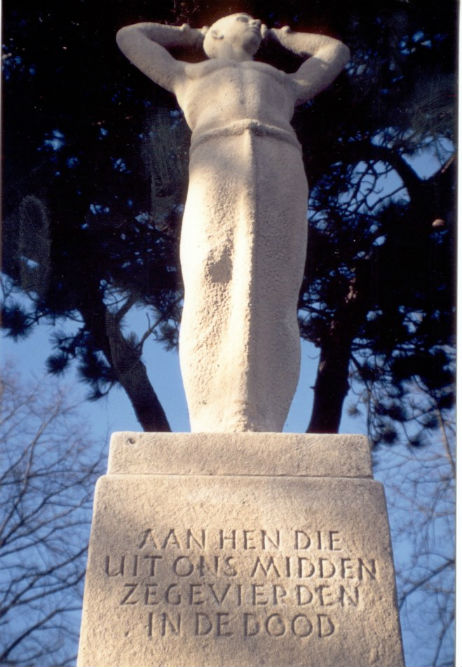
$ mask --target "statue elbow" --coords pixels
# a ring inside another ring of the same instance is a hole
[[[117,31],[116,36],[116,42],[119,48],[123,51],[123,46],[125,42],[126,39],[127,27],[123,27]]]
[[[119,29],[116,34],[116,42],[120,50],[124,53],[126,53],[135,36],[135,26],[129,26],[125,26]]]
[[[350,59],[350,49],[343,43],[339,40],[330,37],[324,48],[320,49],[314,56],[318,56],[318,58],[324,61],[326,65],[330,67],[333,74],[335,72],[334,77],[338,75],[348,62]]]
[[[349,62],[351,55],[350,48],[341,42],[339,42],[337,48],[337,57],[342,68]]]

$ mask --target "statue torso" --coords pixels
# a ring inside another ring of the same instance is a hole
[[[207,131],[221,128],[235,121],[250,119],[291,131],[290,121],[293,114],[296,95],[294,84],[288,75],[267,64],[253,61],[238,62],[229,60],[214,59],[200,63],[186,66],[186,76],[176,87],[176,95],[189,126],[193,132]]]

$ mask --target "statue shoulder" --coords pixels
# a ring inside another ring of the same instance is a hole
[[[238,64],[231,61],[220,59],[209,59],[196,63],[185,63],[185,70],[186,78],[191,80],[200,79],[217,71],[238,66]]]
[[[284,85],[293,85],[292,79],[287,73],[272,66],[264,62],[251,60],[242,62],[238,62],[233,60],[213,58],[193,64],[189,63],[185,63],[185,70],[186,78],[192,80],[202,78],[219,71],[225,71],[231,69],[236,69],[269,75],[276,79],[280,83]]]
[[[285,72],[285,71],[277,69],[277,68],[267,63],[260,61],[247,61],[241,64],[246,68],[255,70],[273,77],[275,79],[280,83],[284,85],[292,85],[292,81],[290,75]]]

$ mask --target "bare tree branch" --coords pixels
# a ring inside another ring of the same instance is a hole
[[[102,471],[101,457],[67,398],[67,392],[54,388],[41,381],[29,386],[20,382],[13,368],[7,366],[1,370],[2,390],[0,409],[0,483],[0,663],[7,665],[71,665],[75,655],[78,627],[78,613],[80,608],[93,489],[96,478]]]

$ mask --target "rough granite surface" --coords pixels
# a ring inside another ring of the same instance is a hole
[[[111,473],[99,479],[96,494],[86,584],[78,667],[229,666],[360,666],[397,667],[403,663],[386,508],[382,485],[372,480],[367,471],[368,451],[361,436],[304,436],[288,434],[242,434],[223,439],[223,434],[122,434],[115,434],[111,447]],[[362,470],[358,478],[335,474],[335,454],[345,449],[353,460],[347,471]],[[317,467],[324,456],[333,474],[310,472],[310,462],[315,457]],[[138,463],[146,453],[144,471]]]
[[[180,361],[192,432],[282,431],[297,384],[300,365],[300,340],[297,313],[299,291],[304,273],[308,230],[307,215],[308,188],[300,145],[290,122],[296,105],[306,102],[328,86],[342,70],[349,57],[349,49],[333,37],[263,26],[259,20],[240,12],[220,19],[205,33],[187,26],[141,23],[123,27],[117,34],[117,43],[128,59],[155,83],[173,93],[192,132],[189,165],[189,181],[181,232],[180,255],[185,292],[179,343]],[[267,40],[302,57],[303,61],[295,73],[287,73],[267,63],[252,60],[262,41]],[[175,59],[168,51],[177,46],[188,48],[202,42],[208,59],[193,63]]]
[[[117,432],[112,435],[108,467],[108,474],[124,474],[147,473],[215,475],[303,475],[327,477],[372,477],[370,449],[367,437],[359,435],[327,435],[284,433],[254,433],[214,434]]]

